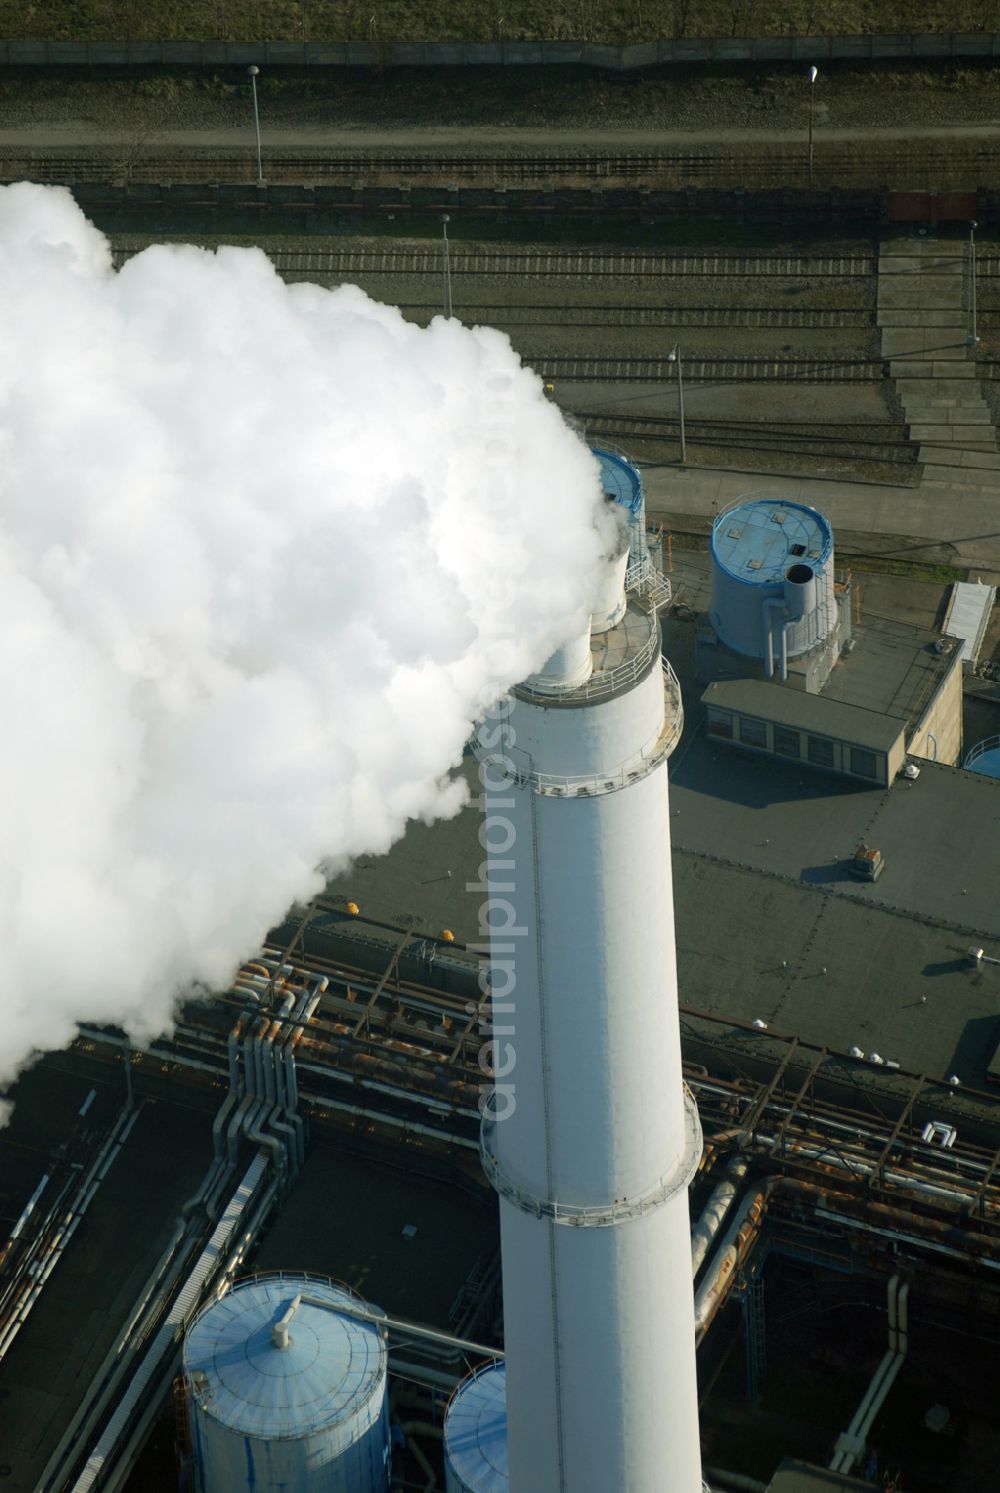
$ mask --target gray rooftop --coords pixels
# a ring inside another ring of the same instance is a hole
[[[700,732],[687,740],[674,760],[671,778],[673,848],[707,856],[825,892],[858,905],[879,907],[929,923],[1000,940],[1000,782],[940,764],[922,761],[918,780],[881,789],[857,786],[829,774],[720,746]],[[887,860],[885,872],[876,883],[859,883],[850,876],[846,864],[861,839],[879,848]]]
[[[919,721],[950,665],[955,645],[948,639],[943,655],[935,648],[941,641],[940,633],[864,612],[861,623],[854,628],[855,646],[849,654],[842,655],[823,689],[822,698],[863,708],[914,726]]]
[[[713,744],[696,725],[673,760],[671,793],[677,952],[681,1002],[741,1022],[763,1019],[774,1029],[845,1054],[854,1044],[939,1079],[956,1071],[967,1086],[983,1087],[985,1066],[1000,1039],[1000,967],[973,968],[965,952],[975,942],[1000,955],[1000,784],[936,764],[923,764],[919,780],[880,790]],[[476,880],[482,856],[475,809],[430,828],[416,824],[388,855],[366,863],[333,885],[334,893],[357,899],[366,915],[392,922],[415,920],[415,930],[435,934],[449,926],[462,941],[476,941],[482,893],[464,888]],[[883,850],[887,869],[874,885],[850,880],[844,863],[861,837]]]
[[[903,726],[899,720],[857,705],[842,702],[825,694],[815,695],[796,689],[752,679],[730,679],[711,683],[703,696],[704,704],[761,718],[779,725],[844,741],[879,752],[889,752],[899,737]]]

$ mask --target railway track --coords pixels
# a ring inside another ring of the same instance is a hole
[[[553,306],[509,303],[505,305],[478,305],[459,308],[464,320],[482,321],[498,327],[540,326],[620,329],[668,328],[783,329],[828,330],[874,327],[876,311],[855,307],[814,309],[798,307],[676,307],[669,305],[582,305]],[[429,319],[441,312],[440,299],[428,301],[400,301],[396,303],[402,311]]]
[[[710,381],[718,383],[751,381],[825,383],[881,382],[887,375],[887,363],[881,359],[833,360],[788,357],[783,359],[721,356],[714,358],[684,358],[684,379],[689,382]],[[544,356],[531,359],[534,370],[546,380],[572,382],[657,383],[676,378],[675,366],[665,357]]]
[[[438,154],[353,152],[329,154],[320,151],[267,153],[267,181],[366,184],[413,180],[495,185],[618,184],[664,187],[691,185],[805,185],[809,180],[808,160],[801,149],[754,145],[740,151],[683,150],[648,153],[526,153],[498,156],[464,151]],[[30,174],[35,180],[69,182],[105,181],[125,171],[131,181],[195,183],[256,180],[256,161],[252,150],[174,154],[138,147],[125,138],[101,151],[63,153],[6,150],[0,158],[0,173]],[[943,185],[956,173],[984,182],[994,179],[1000,165],[1000,148],[992,141],[925,142],[901,145],[820,141],[813,160],[817,184],[883,186],[888,181],[905,182],[906,186]]]
[[[859,434],[857,426],[825,428],[811,421],[798,425],[787,422],[733,422],[722,420],[699,420],[688,418],[685,422],[686,444],[715,448],[765,452],[786,455],[795,454],[905,466],[914,465],[917,448],[909,441],[905,425],[888,422],[865,424]],[[589,412],[581,416],[589,439],[648,443],[665,442],[675,445],[679,438],[679,421],[676,417],[630,416]]]
[[[649,251],[579,250],[464,250],[452,248],[449,264],[453,281],[463,276],[528,277],[534,280],[604,277],[628,280],[678,277],[729,278],[760,277],[808,278],[826,282],[832,278],[866,279],[877,274],[877,257],[872,254],[830,255],[788,255],[666,254]],[[442,255],[439,246],[422,248],[269,249],[268,254],[279,273],[336,277],[352,275],[442,276]],[[113,244],[113,258],[116,268],[141,250],[142,246]]]

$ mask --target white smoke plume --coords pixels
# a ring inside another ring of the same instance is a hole
[[[500,333],[440,319],[421,330],[353,287],[285,286],[260,250],[154,246],[114,272],[108,245],[64,190],[22,184],[0,189],[0,749],[4,804],[0,817],[0,1080],[8,1080],[36,1052],[65,1045],[79,1020],[121,1023],[140,1041],[168,1027],[176,996],[196,980],[220,989],[288,906],[321,888],[319,866],[386,849],[411,819],[455,813],[463,791],[450,777],[477,712],[495,692],[531,672],[581,624],[609,535],[595,462]]]

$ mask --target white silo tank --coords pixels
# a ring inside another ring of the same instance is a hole
[[[197,1493],[386,1493],[391,1475],[387,1396],[387,1351],[382,1328],[357,1312],[372,1313],[347,1290],[320,1276],[261,1274],[236,1283],[220,1300],[212,1300],[197,1314],[186,1335],[183,1357]]]
[[[446,1493],[509,1493],[507,1438],[506,1375],[503,1363],[490,1363],[474,1372],[458,1388],[448,1408],[444,1429]]]

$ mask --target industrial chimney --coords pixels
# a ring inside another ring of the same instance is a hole
[[[682,1082],[672,901],[667,764],[683,720],[678,683],[663,658],[654,597],[663,596],[662,577],[626,592],[621,555],[610,562],[589,629],[497,706],[498,716],[479,736],[489,868],[495,1091],[483,1119],[483,1163],[501,1199],[509,1480],[513,1493],[701,1493],[688,1186],[702,1151],[697,1109]]]

